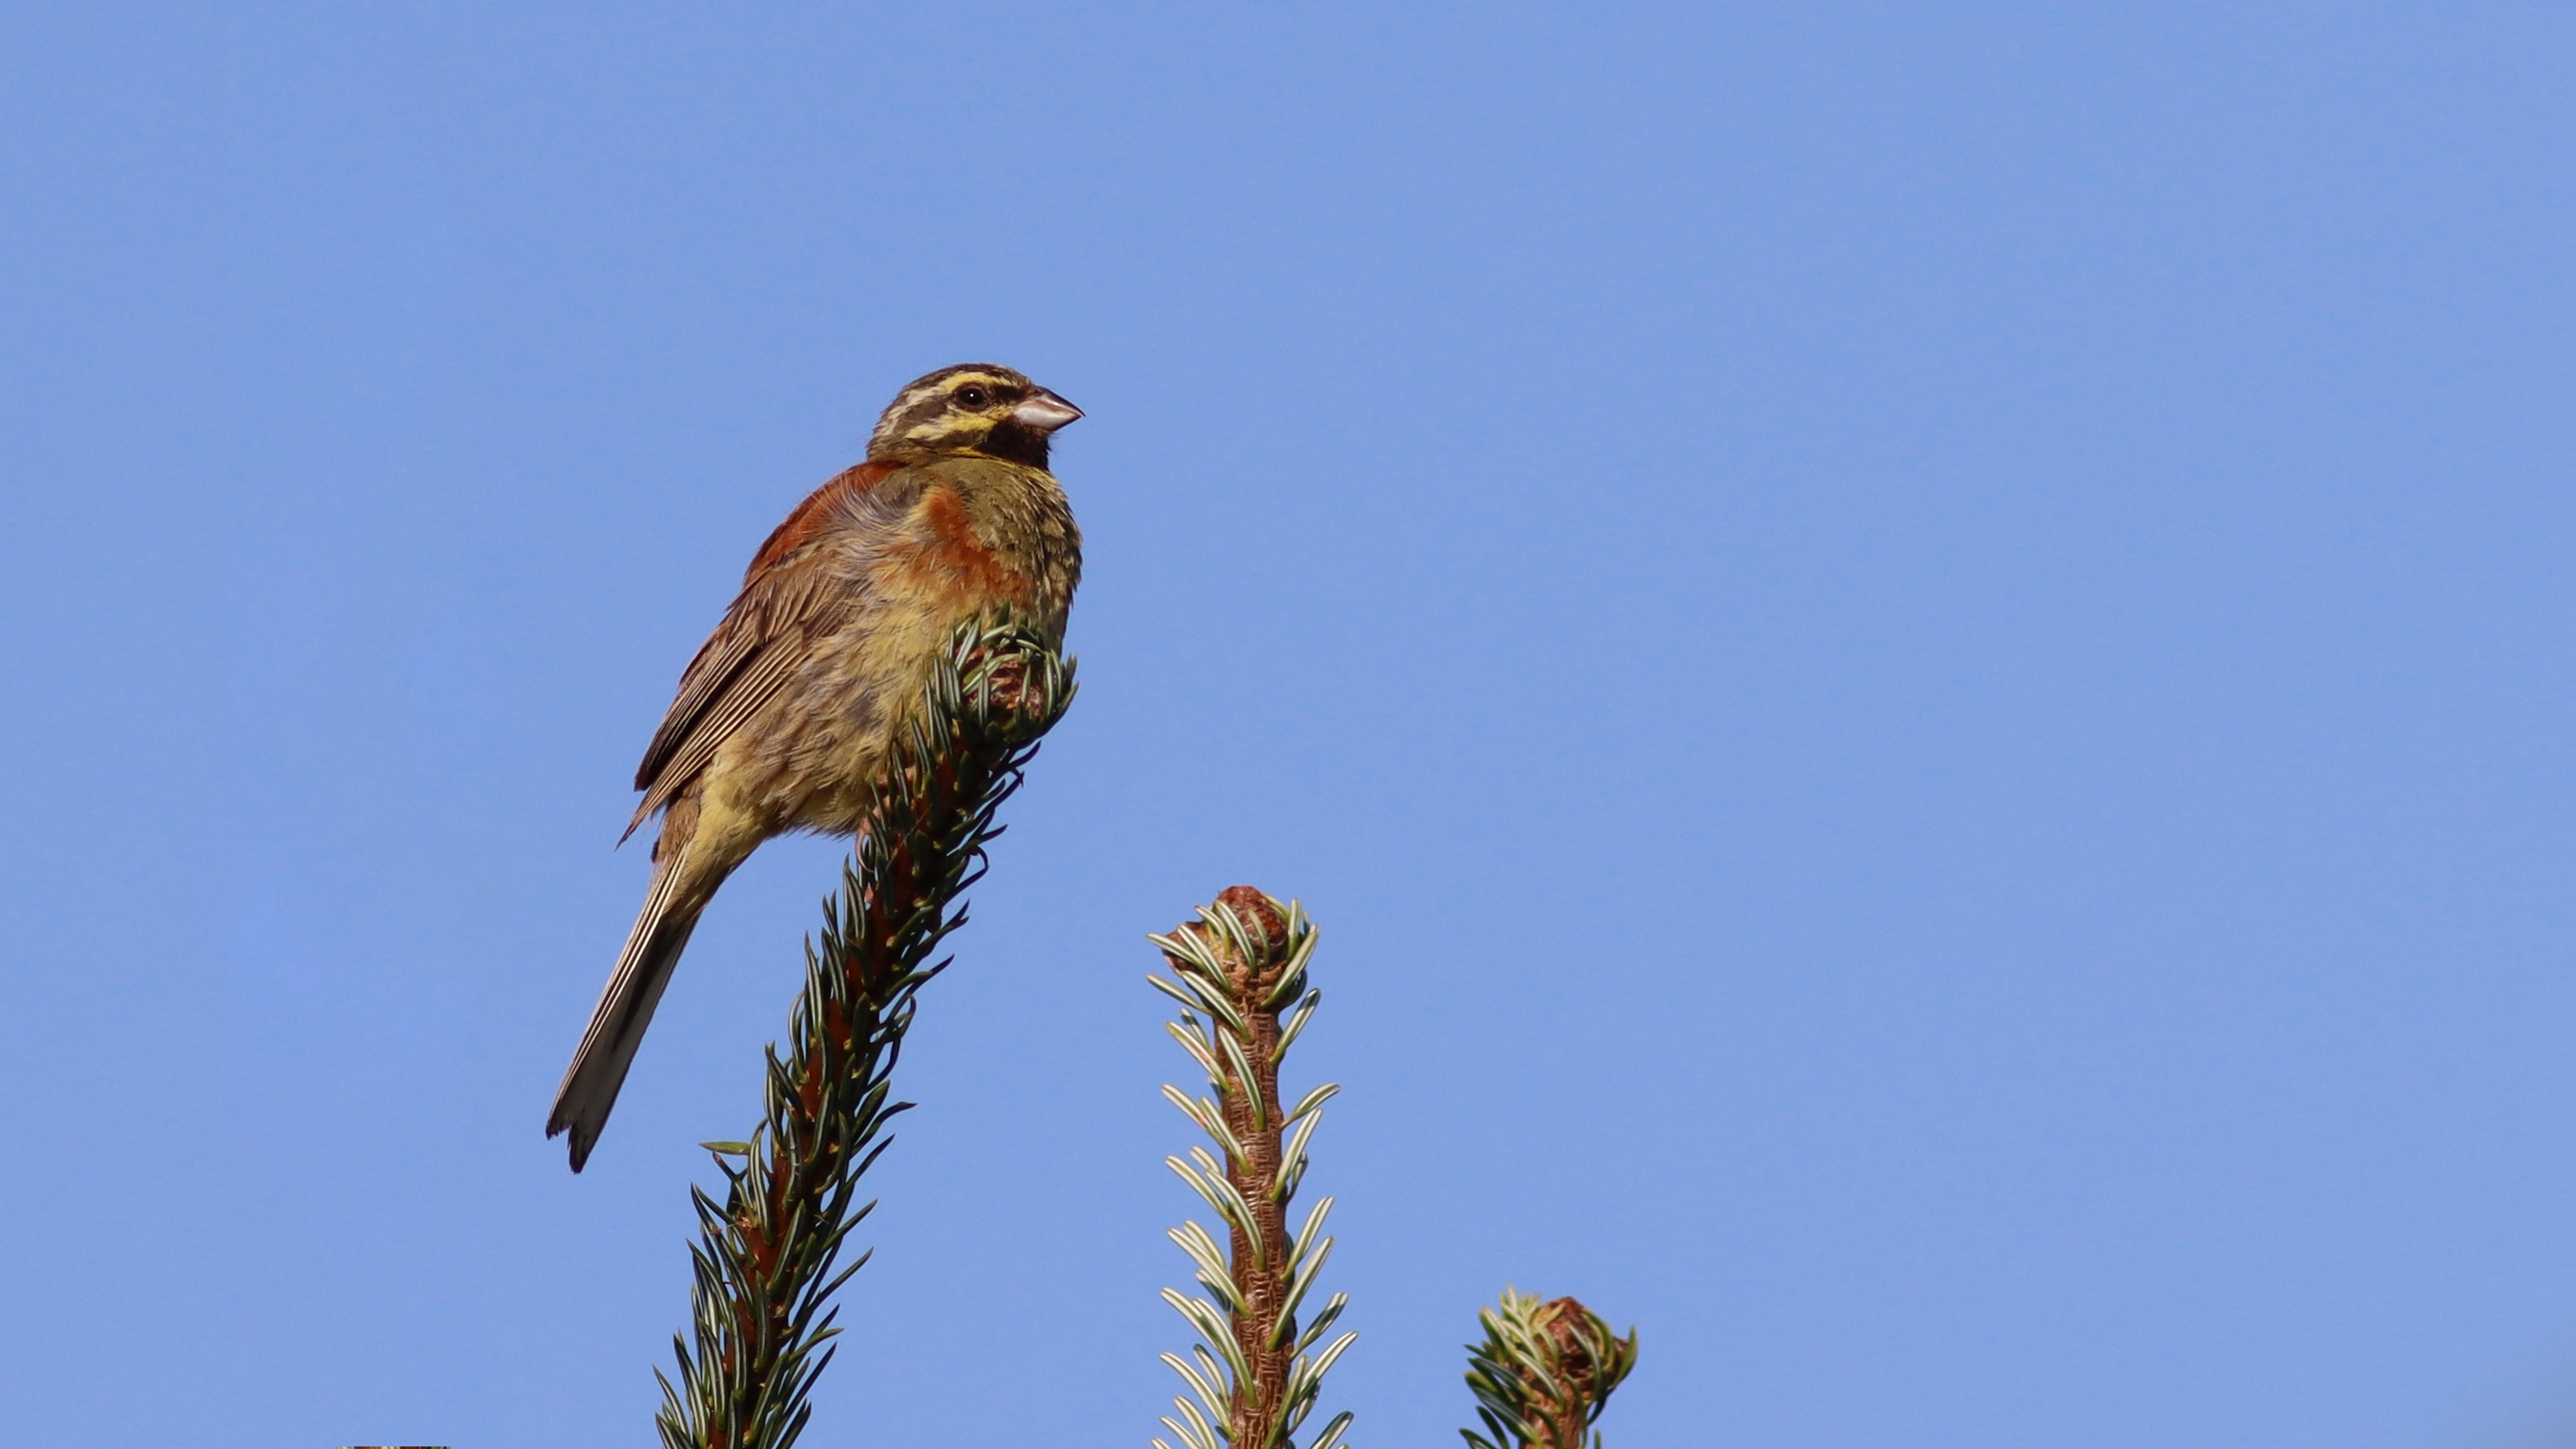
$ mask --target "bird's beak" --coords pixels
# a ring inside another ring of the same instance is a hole
[[[1037,388],[1009,414],[1014,421],[1043,433],[1049,433],[1084,416],[1081,410],[1049,391]]]

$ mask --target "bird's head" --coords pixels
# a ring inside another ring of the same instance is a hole
[[[1014,370],[991,364],[961,364],[930,373],[905,387],[883,413],[867,448],[871,459],[906,452],[983,455],[1045,468],[1052,431],[1083,416],[1079,409]]]

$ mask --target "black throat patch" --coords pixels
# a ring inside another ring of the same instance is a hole
[[[1047,431],[1031,427],[1007,417],[995,425],[985,440],[977,446],[977,451],[996,458],[1045,470],[1049,466],[1050,436]]]

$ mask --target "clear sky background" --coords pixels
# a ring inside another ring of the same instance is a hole
[[[1511,1282],[1643,1327],[1643,1364],[1605,1422],[1611,1446],[2546,1446],[2576,1434],[2576,909],[2569,284],[2576,21],[2546,5],[1723,5],[1719,6],[11,6],[0,20],[0,856],[1,1412],[12,1445],[642,1444],[685,1303],[694,1142],[742,1134],[838,846],[774,844],[726,889],[697,938],[589,1172],[539,1135],[551,1093],[642,892],[645,853],[614,850],[636,757],[754,546],[914,374],[960,359],[1013,363],[1088,409],[1057,451],[1090,545],[1072,632],[1085,689],[1039,762],[901,1070],[904,1117],[809,1443],[1143,1444],[1167,1396],[1186,1189],[1159,1164],[1191,1136],[1155,1089],[1186,1079],[1141,936],[1237,881],[1304,898],[1326,933],[1294,1085],[1338,1079],[1307,1190],[1341,1198],[1333,1269],[1363,1338],[1326,1388],[1364,1449],[1453,1442],[1475,1309]]]

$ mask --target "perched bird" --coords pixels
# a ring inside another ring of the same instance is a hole
[[[546,1134],[570,1133],[570,1167],[579,1173],[600,1134],[661,995],[701,913],[726,877],[768,838],[799,829],[847,836],[864,830],[871,784],[920,695],[931,663],[957,624],[1004,605],[1059,642],[1080,569],[1080,538],[1067,500],[1048,467],[1051,434],[1083,413],[1016,371],[989,364],[965,364],[930,373],[903,389],[880,417],[863,461],[827,482],[787,516],[751,560],[740,595],[688,667],[635,778],[644,797],[626,833],[662,812],[648,896],[558,1093]]]

